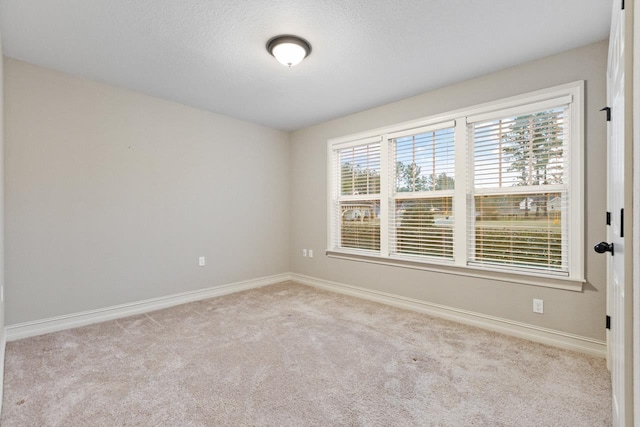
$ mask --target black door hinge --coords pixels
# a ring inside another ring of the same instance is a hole
[[[606,120],[607,122],[611,121],[611,107],[605,107],[600,110],[601,111],[606,111]]]
[[[606,212],[606,225],[611,225],[611,214],[610,212]]]
[[[625,0],[621,0],[621,9],[624,10],[625,8]]]
[[[611,329],[611,317],[607,315],[606,318],[606,329]]]
[[[621,209],[620,216],[620,236],[621,238],[624,237],[624,209]]]

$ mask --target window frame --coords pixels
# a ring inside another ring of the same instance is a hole
[[[573,221],[568,221],[573,203],[570,172],[572,168],[572,157],[573,149],[571,135],[572,112],[573,106],[571,96],[564,96],[546,101],[491,113],[478,115],[474,117],[467,117],[467,142],[470,171],[475,169],[475,156],[476,142],[474,125],[507,118],[511,118],[518,115],[530,115],[545,111],[567,107],[569,119],[568,133],[569,137],[569,143],[562,155],[568,157],[566,164],[569,168],[569,175],[564,167],[563,170],[564,182],[560,184],[488,187],[476,187],[474,180],[476,176],[469,176],[467,183],[468,201],[478,196],[502,196],[506,197],[513,196],[527,197],[547,193],[568,193],[567,201],[569,206],[562,204],[562,216],[568,223],[566,227],[561,227],[562,242],[567,242],[567,253],[562,252],[562,266],[566,265],[567,273],[560,270],[548,270],[530,265],[526,267],[515,267],[496,263],[473,260],[472,251],[468,246],[467,262],[480,267],[493,264],[496,268],[501,267],[506,270],[523,271],[539,271],[546,275],[569,276],[571,269],[569,259],[572,252],[570,237],[573,233],[570,228]],[[475,240],[477,222],[472,221],[468,211],[467,231],[469,240]]]
[[[388,133],[383,140],[387,145],[390,160],[387,166],[389,182],[394,180],[391,171],[395,171],[398,159],[393,157],[397,152],[397,140],[405,137],[414,136],[450,129],[454,129],[454,165],[455,163],[455,121],[451,120],[432,125],[415,128],[403,131]],[[392,185],[386,195],[390,206],[395,204],[395,202],[403,200],[409,201],[416,200],[436,199],[451,198],[451,204],[455,199],[455,189],[417,191],[399,192]],[[413,255],[397,251],[398,241],[397,233],[392,230],[389,231],[393,234],[388,234],[388,257],[391,259],[413,259],[420,260],[433,258],[434,262],[452,263],[455,257],[453,253],[451,258],[425,255]],[[389,225],[396,224],[397,221],[395,212],[389,210],[386,223]],[[455,228],[452,223],[452,231],[455,232]]]
[[[580,291],[585,280],[584,253],[584,80],[570,83],[427,117],[328,140],[327,145],[328,190],[327,255],[331,257],[468,276]],[[467,131],[469,124],[484,118],[492,118],[504,113],[515,114],[520,111],[532,111],[550,105],[556,105],[559,100],[566,100],[569,105],[569,174],[568,191],[569,195],[568,232],[568,274],[546,271],[525,271],[497,265],[469,265],[467,236],[470,231],[467,222],[468,195],[473,193],[473,176],[467,177],[466,169],[473,154],[473,140],[469,138]],[[389,177],[390,171],[389,162],[393,161],[390,141],[399,135],[410,134],[425,128],[444,128],[447,122],[454,122],[454,159],[456,183],[453,193],[453,229],[453,260],[419,256],[399,256],[390,254],[390,230],[389,201],[393,200]],[[335,150],[374,138],[380,138],[381,173],[380,190],[380,252],[341,248],[334,245],[336,225],[333,219],[334,190],[338,185],[332,163]]]
[[[329,217],[330,227],[333,227],[333,233],[330,235],[330,239],[335,239],[341,236],[342,230],[340,219],[342,215],[337,215],[340,210],[341,203],[354,203],[375,200],[381,205],[383,198],[383,191],[382,180],[380,183],[380,192],[354,195],[346,195],[341,192],[341,182],[335,180],[334,176],[335,187],[330,188],[330,197],[332,206],[329,208],[332,216]],[[356,140],[342,144],[338,147],[330,151],[330,162],[336,170],[330,172],[337,176],[341,172],[340,156],[339,152],[346,149],[367,146],[373,144],[380,145],[379,153],[380,157],[380,167],[382,167],[382,156],[381,147],[382,141],[378,136]],[[367,249],[353,249],[359,252],[375,255],[376,251]],[[341,250],[350,250],[347,248],[341,248]],[[335,203],[338,207],[332,207]],[[379,234],[382,236],[382,229]]]

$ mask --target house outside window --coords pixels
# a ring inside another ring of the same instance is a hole
[[[328,141],[329,181],[329,218],[328,253],[399,265],[454,268],[550,278],[580,282],[584,280],[583,243],[583,81],[570,84],[346,137]]]

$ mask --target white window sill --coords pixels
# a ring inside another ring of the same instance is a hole
[[[584,280],[579,280],[562,276],[555,277],[522,273],[501,272],[473,266],[465,266],[434,264],[423,261],[414,261],[381,257],[371,254],[332,250],[327,250],[325,255],[332,258],[384,265],[395,267],[414,269],[469,277],[535,286],[539,286],[572,291],[582,292]]]

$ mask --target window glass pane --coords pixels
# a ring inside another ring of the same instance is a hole
[[[566,210],[566,193],[532,193],[530,194],[514,194],[482,196],[475,196],[475,247],[470,258],[476,262],[505,264],[516,267],[543,268],[549,270],[564,271],[563,253],[566,249],[562,238],[564,217],[562,212]]]
[[[474,179],[476,188],[551,185],[564,183],[564,163],[566,131],[566,111],[563,107],[555,109],[516,117],[509,117],[477,124],[474,127],[474,160],[475,172]]]
[[[380,250],[380,205],[378,200],[366,200],[364,201],[356,201],[340,202],[341,243],[341,247],[370,250]]]
[[[395,200],[395,223],[394,227],[396,238],[396,244],[395,253],[449,258],[453,258],[453,236],[452,197],[441,197],[439,198]]]
[[[394,139],[395,149],[395,192],[410,192],[448,190],[453,190],[455,178],[454,167],[454,128],[448,128],[425,133]]]
[[[340,178],[340,195],[353,195],[380,194],[380,143],[370,144],[339,150]]]

